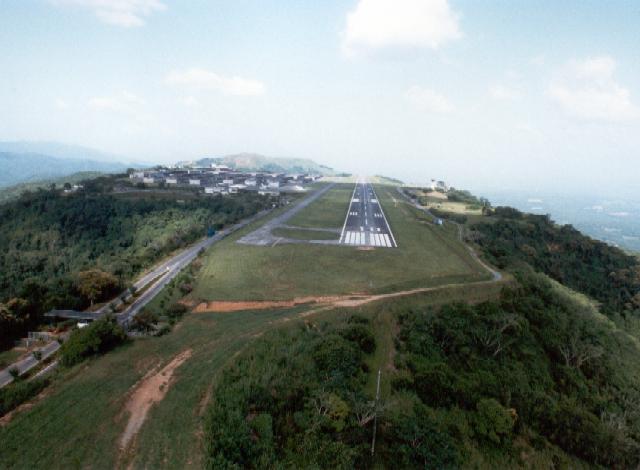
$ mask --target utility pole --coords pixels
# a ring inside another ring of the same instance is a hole
[[[375,405],[374,423],[372,439],[371,451],[371,455],[373,458],[375,451],[375,445],[377,428],[378,406],[380,390],[381,370],[379,369],[378,373],[376,395],[375,402],[374,407]]]

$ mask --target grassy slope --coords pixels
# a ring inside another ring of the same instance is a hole
[[[64,381],[58,381],[51,391],[51,396],[28,411],[18,415],[8,427],[0,429],[0,440],[3,444],[0,453],[0,467],[5,468],[16,465],[26,468],[70,468],[89,463],[94,468],[114,468],[118,454],[118,439],[126,424],[124,409],[127,393],[150,369],[159,364],[165,364],[177,354],[189,348],[193,348],[193,357],[176,371],[176,382],[169,390],[164,403],[169,405],[151,409],[145,429],[138,438],[139,450],[136,457],[153,468],[162,464],[169,468],[181,467],[188,462],[197,465],[199,443],[194,439],[199,423],[198,407],[217,371],[256,334],[265,330],[269,322],[289,313],[284,310],[254,313],[246,312],[230,315],[195,314],[189,317],[172,333],[164,337],[139,340],[103,357],[78,367],[67,373]]]
[[[464,246],[458,241],[455,227],[436,227],[429,223],[426,216],[396,198],[393,188],[379,187],[376,190],[399,245],[398,249],[381,249],[363,251],[344,246],[298,245],[278,245],[274,247],[262,247],[239,245],[234,242],[240,235],[230,237],[207,252],[203,260],[203,269],[191,297],[197,300],[261,300],[290,299],[294,297],[369,292],[376,293],[484,279],[488,276],[469,254]]]
[[[117,464],[127,467],[132,456],[119,457],[118,440],[126,424],[124,409],[128,392],[152,367],[165,364],[184,349],[193,348],[193,356],[175,371],[175,381],[162,402],[152,408],[138,437],[134,468],[168,468],[201,467],[201,443],[198,439],[208,392],[215,383],[222,368],[231,361],[236,353],[269,329],[298,323],[284,320],[297,317],[304,307],[296,309],[226,314],[190,314],[168,336],[138,340],[104,356],[73,369],[57,380],[48,392],[50,396],[29,410],[17,415],[8,426],[0,429],[0,469],[15,466],[27,468],[73,468],[87,466],[94,468],[113,468]],[[452,288],[352,309],[338,309],[318,314],[319,321],[356,313],[369,316],[385,315],[379,329],[383,329],[391,315],[403,308],[446,303],[455,298],[476,302],[496,296],[501,286],[497,284],[483,289]],[[382,354],[375,356],[382,366],[387,363],[393,344],[387,344]],[[389,390],[390,375],[383,373],[382,391]],[[370,365],[377,370],[377,362]],[[371,384],[375,380],[372,371]]]

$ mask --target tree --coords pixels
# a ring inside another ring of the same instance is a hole
[[[131,329],[139,332],[148,333],[155,330],[155,326],[157,325],[158,321],[157,315],[149,310],[145,309],[133,318],[131,325]]]
[[[76,285],[79,292],[90,301],[91,307],[98,300],[104,297],[104,296],[117,290],[119,283],[117,278],[111,274],[97,269],[91,269],[91,270],[79,272]]]
[[[482,438],[496,445],[500,444],[510,437],[516,418],[513,412],[501,406],[499,402],[492,398],[480,400],[476,406],[477,412],[475,416],[475,432]]]

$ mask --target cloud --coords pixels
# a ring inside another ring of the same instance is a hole
[[[144,101],[132,93],[124,92],[116,96],[103,96],[90,98],[87,103],[90,108],[99,111],[105,111],[131,114],[136,113],[140,106],[144,105]]]
[[[462,34],[459,27],[458,16],[450,7],[448,0],[359,0],[354,10],[348,13],[346,29],[343,34],[343,51],[347,57],[380,49],[405,49],[424,48],[437,49],[447,42],[460,38]]]
[[[620,85],[615,79],[616,61],[610,57],[602,56],[579,61],[575,60],[569,62],[558,76],[549,86],[547,92],[550,97],[555,100],[568,115],[583,119],[588,119],[618,121],[632,119],[640,117],[640,111],[632,102],[629,90]]]
[[[256,96],[265,94],[265,85],[260,81],[238,77],[225,77],[213,72],[198,68],[191,68],[184,71],[175,71],[170,73],[166,78],[166,82],[170,84],[182,85],[195,88],[216,90],[228,95],[243,96]]]
[[[54,101],[55,107],[61,110],[66,110],[70,108],[70,107],[69,103],[65,100],[60,98],[56,98]]]
[[[513,101],[519,99],[521,96],[521,92],[514,87],[500,84],[497,84],[489,88],[489,93],[492,98],[501,101]]]
[[[405,97],[414,105],[419,109],[435,113],[446,114],[454,111],[454,107],[445,96],[433,90],[417,86],[413,86],[405,93]]]
[[[144,18],[155,12],[166,10],[166,5],[160,0],[48,0],[53,4],[57,6],[68,6],[84,8],[93,11],[97,18],[105,23],[128,28],[141,26],[145,24]]]

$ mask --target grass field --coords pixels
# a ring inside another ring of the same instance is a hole
[[[17,350],[16,348],[0,352],[0,369],[4,369],[20,358],[21,356],[26,354],[26,350]]]
[[[300,313],[309,310],[308,305],[295,308],[220,314],[204,313],[187,315],[167,336],[136,340],[104,356],[62,372],[45,392],[48,396],[28,409],[17,414],[8,425],[0,427],[0,468],[202,468],[202,443],[200,439],[203,414],[220,371],[241,351],[255,339],[271,329],[298,324]],[[491,278],[458,240],[455,227],[435,227],[425,215],[400,199],[393,187],[378,186],[376,191],[399,244],[399,249],[358,250],[352,247],[312,245],[280,245],[269,247],[238,245],[236,240],[262,223],[256,222],[217,244],[201,256],[202,267],[190,298],[194,300],[270,300],[358,292],[386,292]],[[336,316],[358,313],[372,318],[379,347],[369,364],[371,370],[367,390],[374,390],[376,369],[383,369],[382,384],[383,397],[389,393],[394,346],[390,332],[395,326],[394,312],[398,309],[446,303],[453,300],[480,301],[496,295],[503,285],[496,284],[458,285],[408,297],[386,300],[360,307],[328,310],[303,319],[329,320]],[[190,349],[194,354],[178,368],[163,400],[152,407],[135,441],[135,452],[122,454],[119,447],[119,439],[127,423],[126,403],[133,389],[149,371],[162,367],[179,354]],[[150,305],[151,311],[163,296],[166,303],[177,301],[175,292],[170,295],[165,292]],[[339,191],[322,204],[330,205],[339,199]]]
[[[381,248],[364,251],[349,246],[299,245],[280,244],[270,247],[239,245],[234,242],[242,233],[226,239],[207,252],[203,258],[203,267],[190,297],[194,300],[286,300],[294,297],[357,293],[377,293],[397,291],[411,288],[487,279],[489,274],[471,257],[464,245],[458,241],[456,228],[452,226],[435,227],[425,215],[400,199],[393,187],[377,186],[376,190],[398,243],[398,249]],[[310,206],[300,214],[311,210]]]
[[[301,211],[288,221],[288,225],[306,228],[342,228],[346,215],[354,188],[354,184],[338,184],[322,197],[308,206],[305,210]]]
[[[300,240],[338,240],[340,236],[339,233],[322,231],[297,229],[280,227],[272,230],[272,234],[277,237],[290,238]]]
[[[488,286],[455,287],[355,308],[338,308],[302,318],[300,314],[309,307],[302,306],[295,309],[225,314],[190,314],[168,335],[158,338],[138,339],[108,354],[60,374],[46,392],[48,396],[29,409],[20,413],[6,427],[0,427],[0,468],[106,468],[202,468],[202,443],[199,439],[204,410],[211,399],[209,395],[222,369],[232,361],[236,355],[262,334],[276,328],[293,327],[307,321],[328,321],[346,315],[359,314],[372,318],[378,339],[379,349],[371,363],[372,370],[370,381],[374,386],[378,366],[383,368],[382,383],[383,399],[390,389],[391,374],[385,368],[394,352],[392,343],[383,339],[392,337],[384,329],[392,323],[395,312],[408,308],[417,308],[449,302],[453,298],[475,302],[497,295],[501,286],[494,284]],[[175,379],[163,400],[152,408],[135,441],[135,452],[127,454],[120,453],[118,442],[128,418],[124,410],[131,390],[148,372],[158,366],[163,366],[174,357],[189,348],[194,353],[175,373]]]

